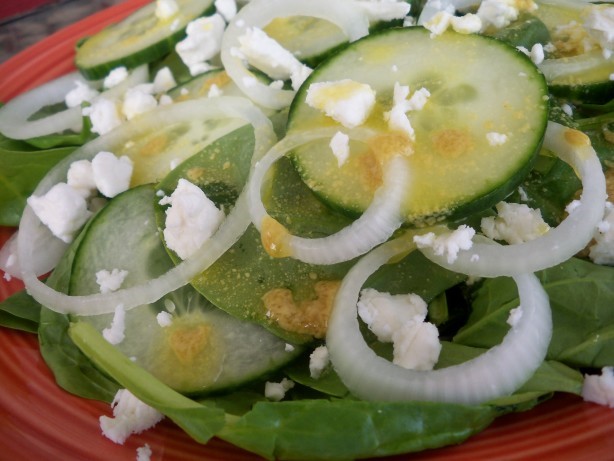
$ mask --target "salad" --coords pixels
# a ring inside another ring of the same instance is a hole
[[[112,402],[114,418],[101,417],[102,433],[118,443],[168,417],[201,444],[216,436],[265,457],[288,459],[349,459],[409,452],[462,442],[504,414],[530,409],[560,391],[612,406],[611,308],[612,250],[607,177],[612,154],[612,6],[575,2],[394,2],[344,1],[331,4],[255,0],[251,2],[157,1],[79,44],[74,60],[79,70],[8,102],[0,112],[4,164],[16,170],[1,204],[2,224],[20,228],[0,252],[5,278],[22,278],[28,290],[2,301],[3,324],[38,334],[42,354],[62,388],[79,396]],[[23,180],[18,171],[34,158],[41,167],[39,178]]]

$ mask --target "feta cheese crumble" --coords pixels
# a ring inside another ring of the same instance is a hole
[[[235,0],[215,0],[214,5],[218,13],[222,15],[226,22],[230,22],[234,17],[237,13],[237,5]]]
[[[176,15],[179,10],[179,6],[177,4],[175,0],[157,0],[156,5],[155,14],[158,19],[163,20],[167,20],[171,18]]]
[[[523,243],[537,238],[549,231],[550,226],[543,220],[540,209],[532,209],[528,205],[522,204],[501,202],[496,205],[498,216],[482,218],[481,223],[481,231],[488,237],[495,240],[503,240],[511,244]]]
[[[163,419],[163,415],[158,411],[142,402],[127,389],[120,389],[117,392],[111,404],[113,411],[113,417],[101,416],[99,419],[100,426],[104,436],[118,444],[123,444],[131,434],[138,434],[154,426]]]
[[[441,256],[446,255],[448,264],[452,264],[457,259],[459,250],[469,250],[473,244],[472,240],[475,233],[474,229],[466,225],[461,225],[455,230],[451,232],[438,235],[432,232],[422,235],[414,236],[414,240],[418,248],[432,248],[436,256]]]
[[[68,92],[65,97],[65,102],[66,106],[70,108],[74,107],[79,106],[84,102],[90,102],[94,100],[100,93],[88,85],[80,80],[75,80],[75,87]]]
[[[186,28],[186,38],[176,44],[175,49],[178,54],[184,63],[189,68],[191,76],[195,76],[212,68],[212,66],[207,62],[217,55],[220,50],[222,37],[225,27],[225,22],[222,16],[216,13],[210,16],[202,17],[190,22]]]
[[[486,134],[487,142],[488,140],[489,145],[494,147],[502,145],[506,143],[508,139],[507,135],[503,133],[494,132],[490,132]]]
[[[100,151],[92,160],[92,167],[93,177],[97,188],[105,197],[112,198],[129,189],[133,168],[132,160],[128,156],[116,157],[113,153],[105,151]]]
[[[149,445],[145,444],[144,446],[140,447],[137,448],[137,456],[136,461],[151,461],[152,451]]]
[[[368,288],[361,291],[357,306],[359,316],[380,341],[384,342],[393,343],[393,363],[408,369],[425,370],[432,370],[437,361],[441,350],[438,331],[434,324],[425,321],[427,313],[427,304],[421,297],[415,294],[392,295],[388,293],[381,293],[374,289]]]
[[[370,114],[376,102],[376,93],[369,85],[348,79],[336,81],[320,82],[311,84],[307,90],[306,103],[310,106],[323,112],[328,116],[348,128],[354,128],[364,123]]]
[[[395,82],[393,93],[393,104],[390,111],[384,113],[384,118],[388,123],[389,129],[403,132],[413,141],[415,141],[415,132],[406,113],[409,111],[418,111],[423,109],[427,102],[430,96],[430,92],[425,88],[421,88],[417,90],[408,98],[410,91],[409,87]]]
[[[293,89],[297,90],[311,72],[311,69],[302,63],[289,51],[282,46],[275,40],[267,35],[262,29],[255,27],[248,27],[243,35],[239,36],[238,40],[240,44],[238,51],[253,67],[257,68],[272,78],[280,80],[291,80]]]
[[[102,334],[105,339],[111,344],[116,345],[120,343],[124,340],[125,336],[125,310],[123,305],[119,304],[115,309],[111,324],[108,328],[103,329]]]
[[[156,74],[153,80],[153,92],[157,94],[166,92],[177,85],[176,81],[171,71],[168,67],[162,67]]]
[[[87,203],[83,195],[65,183],[60,182],[47,191],[44,195],[38,196],[32,196],[27,199],[27,203],[32,209],[36,215],[44,225],[48,227],[52,234],[67,243],[71,242],[77,232],[90,217],[92,214],[87,208]]]
[[[103,86],[106,90],[114,87],[118,85],[127,79],[129,74],[127,68],[123,66],[112,69],[109,73],[103,80]]]
[[[121,286],[125,279],[128,274],[128,271],[115,268],[110,271],[104,269],[96,272],[96,282],[100,288],[100,292],[104,294],[118,290]]]
[[[391,21],[395,19],[404,19],[410,11],[411,5],[405,1],[391,0],[358,0],[357,3],[360,8],[365,12],[370,22],[383,21]]]
[[[72,187],[75,191],[79,192],[84,198],[89,198],[97,189],[93,174],[91,161],[83,159],[72,162],[67,173],[67,184]]]
[[[347,160],[349,156],[349,136],[341,132],[337,132],[332,138],[329,145],[334,155],[337,159],[338,167],[341,167]]]
[[[160,327],[167,327],[171,325],[173,320],[172,314],[166,311],[162,311],[157,314],[156,319]]]
[[[124,93],[122,105],[122,112],[128,121],[139,115],[148,112],[157,107],[158,103],[156,99],[152,94],[153,90],[153,85],[137,85],[136,87],[130,88]]]
[[[218,209],[199,187],[182,178],[178,182],[177,187],[170,197],[166,197],[159,201],[161,205],[171,204],[166,211],[165,228],[163,233],[166,244],[171,249],[182,259],[186,259],[197,251],[202,245],[207,240],[213,235],[225,217],[224,212]]]
[[[586,375],[584,381],[582,391],[582,396],[585,401],[591,402],[614,408],[614,367],[603,367],[601,375]]]
[[[584,27],[592,38],[599,44],[603,51],[606,58],[611,57],[614,50],[614,6],[608,5],[591,5],[585,18],[584,23]]]
[[[599,224],[594,236],[594,243],[589,250],[589,257],[594,263],[602,265],[610,265],[614,266],[614,205],[610,202],[606,202],[604,218]]]
[[[310,355],[309,366],[310,376],[314,379],[318,379],[321,375],[325,368],[329,365],[330,361],[329,352],[325,344],[320,346],[316,347]]]
[[[283,378],[281,382],[271,382],[267,381],[265,384],[265,396],[268,400],[275,401],[281,401],[285,396],[286,392],[294,387],[295,383],[287,378]]]
[[[99,97],[94,100],[91,105],[82,109],[82,115],[89,117],[92,125],[92,132],[102,135],[107,133],[122,124],[122,119],[115,101],[103,97]]]

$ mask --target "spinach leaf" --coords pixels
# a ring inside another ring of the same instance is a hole
[[[31,333],[37,333],[40,316],[40,305],[24,290],[14,294],[1,302],[0,303],[0,325],[10,328],[16,329]]]
[[[600,266],[576,257],[560,265],[537,273],[550,299],[554,327],[552,340],[548,352],[548,359],[560,361],[573,367],[594,367],[599,368],[614,364],[614,283],[614,267]],[[519,301],[515,285],[512,279],[506,278],[486,279],[473,294],[473,309],[468,322],[454,338],[455,342],[476,347],[487,348],[499,343],[508,330],[507,320],[510,310],[518,305]]]
[[[59,161],[74,151],[75,146],[54,148],[43,150],[36,150],[24,142],[11,140],[0,134],[0,225],[9,226],[17,226],[19,222],[27,198],[33,191],[44,175]]]
[[[225,426],[218,434],[220,438],[267,458],[324,460],[351,459],[417,451],[461,442],[489,425],[498,414],[496,409],[488,405],[472,406],[426,402],[371,402],[351,400],[316,400],[256,403],[251,411],[234,422]]]

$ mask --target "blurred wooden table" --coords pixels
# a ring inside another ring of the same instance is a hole
[[[50,35],[60,29],[70,24],[78,21],[98,11],[122,2],[123,0],[0,0],[0,62],[3,62],[20,51]]]

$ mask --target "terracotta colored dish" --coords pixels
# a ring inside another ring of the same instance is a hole
[[[164,421],[154,429],[137,436],[133,436],[122,446],[113,443],[101,435],[98,419],[101,414],[110,414],[110,406],[104,403],[77,398],[60,389],[40,356],[36,336],[0,328],[0,459],[12,460],[117,461],[136,459],[136,449],[147,442],[153,451],[152,460],[178,461],[199,460],[254,461],[260,458],[216,439],[205,446],[197,444],[170,422]],[[560,395],[528,412],[506,416],[495,422],[490,428],[461,445],[415,454],[385,458],[390,461],[407,460],[487,460],[491,461],[532,460],[574,461],[579,460],[614,460],[614,410],[586,403],[573,396]],[[148,0],[128,0],[123,3],[87,18],[55,34],[0,65],[0,100],[5,101],[26,90],[74,69],[72,62],[74,45],[78,39],[120,19]],[[23,288],[19,281],[0,279],[0,300]],[[0,228],[0,246],[12,235],[13,229]]]

